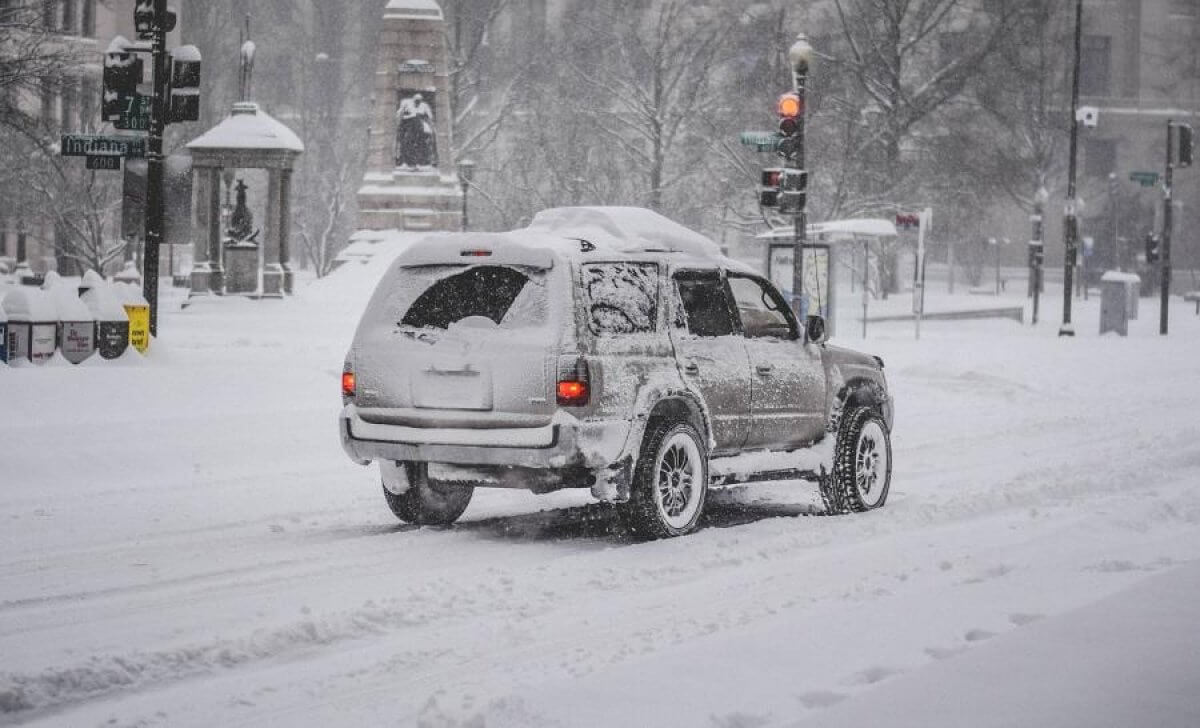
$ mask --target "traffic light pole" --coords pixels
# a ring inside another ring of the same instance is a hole
[[[163,24],[167,15],[167,0],[153,0],[155,24],[152,45],[152,67],[154,91],[151,106],[151,114],[147,153],[147,201],[145,225],[145,247],[143,263],[144,295],[149,305],[149,327],[152,336],[157,336],[159,272],[160,246],[164,236],[163,146],[168,100],[168,55],[166,49],[166,31]]]
[[[1069,167],[1066,212],[1064,222],[1064,260],[1063,323],[1059,330],[1059,336],[1074,336],[1074,331],[1071,319],[1073,276],[1077,256],[1078,234],[1077,202],[1076,193],[1076,176],[1079,121],[1077,117],[1079,98],[1081,55],[1081,42],[1082,0],[1076,0],[1074,40],[1074,51],[1071,114],[1071,128],[1069,154]]]
[[[1172,195],[1174,163],[1172,157],[1172,136],[1173,122],[1169,119],[1167,123],[1166,148],[1166,165],[1164,179],[1164,211],[1160,253],[1159,257],[1161,269],[1160,294],[1160,335],[1166,335],[1168,331],[1168,320],[1169,292],[1172,272],[1171,265],[1171,235],[1173,219],[1173,210]]]
[[[812,50],[805,37],[801,34],[789,50],[789,59],[792,65],[794,90],[799,100],[800,112],[796,118],[797,124],[795,135],[796,145],[794,153],[788,160],[792,167],[802,171],[806,171],[805,154],[805,137],[807,109],[806,92],[809,66]],[[806,325],[804,306],[804,281],[803,258],[806,239],[806,204],[807,192],[801,198],[799,206],[794,215],[794,251],[793,255],[792,304],[797,320],[802,327]]]

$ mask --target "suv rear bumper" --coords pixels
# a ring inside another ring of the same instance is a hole
[[[461,428],[426,428],[365,422],[358,414],[354,404],[349,404],[341,412],[339,426],[343,448],[350,458],[361,465],[378,460],[445,463],[456,465],[509,466],[532,468],[560,469],[583,466],[593,470],[605,467],[618,460],[631,423],[624,421],[585,422],[572,417],[557,417],[550,424],[539,427],[473,429]]]

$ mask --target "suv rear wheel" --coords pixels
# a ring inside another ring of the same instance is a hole
[[[654,539],[683,535],[695,529],[701,517],[706,498],[708,482],[708,457],[702,438],[691,424],[669,420],[661,420],[653,424],[644,438],[634,475],[630,500],[620,506],[621,515],[628,528],[639,538]]]
[[[404,471],[409,483],[407,490],[399,494],[394,493],[384,484],[383,491],[389,507],[395,516],[402,521],[416,525],[448,525],[458,519],[469,505],[474,489],[471,484],[447,483],[433,480],[428,477],[427,463],[405,462]]]
[[[866,406],[844,412],[836,437],[833,471],[821,480],[821,492],[827,513],[862,512],[884,506],[889,491],[891,470],[891,452],[890,437],[883,419],[877,411]]]

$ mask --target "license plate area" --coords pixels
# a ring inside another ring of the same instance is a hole
[[[493,392],[491,370],[471,364],[444,362],[421,367],[411,381],[411,400],[416,408],[484,411],[493,409]]]

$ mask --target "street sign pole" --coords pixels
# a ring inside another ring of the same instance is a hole
[[[1078,207],[1076,195],[1076,176],[1079,121],[1077,111],[1079,103],[1080,83],[1082,16],[1082,0],[1076,0],[1075,15],[1071,118],[1071,123],[1067,201],[1064,223],[1064,265],[1063,320],[1058,332],[1059,336],[1074,336],[1074,329],[1071,318],[1073,277],[1077,257],[1078,235]]]
[[[143,262],[144,295],[149,305],[150,320],[149,325],[151,336],[157,336],[159,266],[160,246],[163,240],[164,220],[163,177],[163,140],[165,128],[168,74],[166,44],[167,0],[153,0],[154,22],[152,49],[153,96],[150,108],[150,123],[147,159],[147,204],[145,228],[145,248]]]

